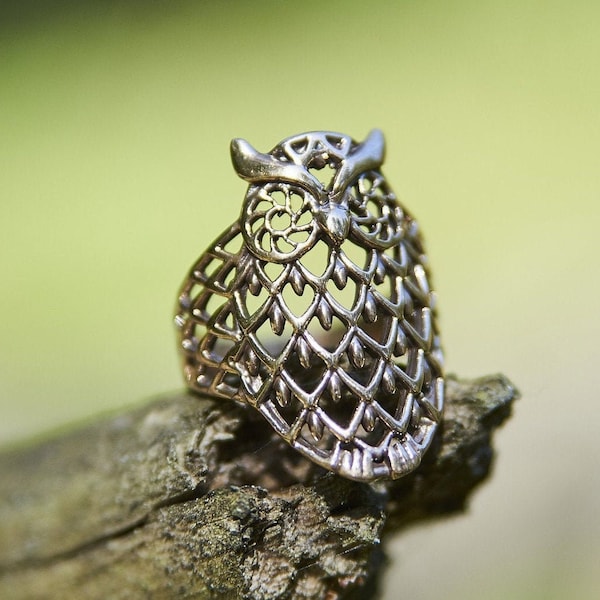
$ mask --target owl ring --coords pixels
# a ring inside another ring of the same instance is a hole
[[[287,138],[266,154],[256,151],[246,140],[234,139],[231,144],[232,163],[239,176],[249,182],[240,217],[198,259],[181,287],[175,319],[186,384],[191,390],[213,397],[238,401],[258,411],[281,438],[310,460],[346,478],[365,482],[398,478],[416,469],[430,445],[441,418],[444,392],[443,359],[435,318],[434,295],[430,288],[428,265],[418,224],[397,200],[381,171],[384,155],[384,138],[376,129],[361,143],[334,132],[310,132]]]

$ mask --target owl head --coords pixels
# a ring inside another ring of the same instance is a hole
[[[383,135],[379,130],[373,130],[361,144],[345,135],[331,132],[312,132],[294,136],[283,141],[267,154],[260,153],[244,140],[235,138],[231,144],[232,163],[238,175],[250,183],[245,199],[241,217],[242,231],[249,250],[258,258],[266,261],[284,263],[298,258],[310,250],[319,239],[323,239],[332,247],[338,247],[347,239],[383,250],[398,243],[398,224],[402,218],[399,207],[380,170],[384,158],[385,146]]]

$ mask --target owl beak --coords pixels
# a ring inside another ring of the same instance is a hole
[[[337,204],[331,204],[328,208],[323,211],[322,216],[322,224],[326,232],[337,247],[348,237],[350,222],[350,218],[347,207]]]

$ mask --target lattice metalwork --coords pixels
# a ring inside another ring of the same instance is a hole
[[[243,140],[232,141],[232,157],[237,173],[250,182],[240,219],[208,248],[193,267],[182,288],[176,317],[186,382],[193,390],[217,397],[238,400],[258,410],[280,436],[311,460],[345,477],[361,481],[399,477],[415,469],[430,444],[443,408],[442,354],[435,321],[434,296],[429,287],[427,261],[417,223],[397,201],[380,170],[384,152],[383,135],[375,130],[361,145],[344,135],[327,132],[306,133],[286,139],[267,154],[259,153]]]

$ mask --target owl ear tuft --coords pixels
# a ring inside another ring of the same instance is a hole
[[[385,152],[385,143],[383,133],[378,129],[373,129],[361,144],[357,146],[353,152],[346,157],[336,175],[332,188],[334,193],[342,193],[361,173],[372,170],[376,170],[380,168],[384,160]]]
[[[230,148],[233,166],[239,176],[251,183],[256,183],[272,181],[280,181],[300,185],[312,193],[316,198],[324,194],[323,186],[314,176],[301,166],[291,163],[282,162],[271,155],[261,153],[255,149],[246,140],[236,138],[232,140]]]
[[[248,180],[252,180],[257,177],[260,177],[260,162],[261,153],[254,149],[250,143],[243,139],[239,138],[235,138],[231,141],[230,148],[232,162],[237,174],[242,178]]]
[[[373,162],[378,163],[380,165],[384,162],[385,154],[385,141],[383,133],[380,129],[373,129],[368,135],[362,143],[361,143],[357,152],[363,153],[369,156]]]

